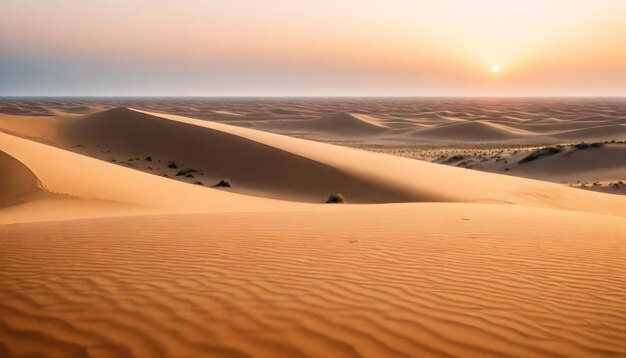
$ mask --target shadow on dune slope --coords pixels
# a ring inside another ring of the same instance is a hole
[[[341,192],[354,203],[400,202],[431,200],[430,196],[416,197],[387,185],[356,176],[313,160],[245,138],[216,130],[177,122],[123,108],[118,108],[66,120],[60,123],[59,133],[64,142],[59,144],[85,154],[105,159],[143,158],[149,156],[164,163],[172,161],[181,166],[197,169],[203,173],[203,179],[208,183],[218,182],[221,178],[229,178],[233,184],[232,191],[284,199],[322,202],[332,193]]]
[[[0,207],[3,207],[17,204],[28,201],[43,194],[42,188],[38,179],[30,169],[16,159],[4,152],[0,151]]]

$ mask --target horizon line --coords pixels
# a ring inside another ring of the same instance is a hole
[[[458,98],[473,98],[477,99],[496,98],[593,98],[620,99],[626,99],[626,95],[291,95],[241,95],[237,96],[233,95],[0,95],[0,99],[4,99],[39,98],[43,99],[50,98],[63,98],[68,99],[72,98],[83,99],[109,99],[132,98],[154,98],[165,99],[186,98],[209,99],[323,99],[366,98],[399,99],[426,98],[447,98],[451,99]]]

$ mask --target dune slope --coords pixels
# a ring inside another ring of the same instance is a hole
[[[32,191],[36,179],[46,190],[45,197],[37,196],[38,200],[32,200],[26,205],[19,205],[0,210],[0,223],[70,219],[75,218],[165,213],[220,212],[255,210],[259,206],[266,210],[291,210],[302,204],[248,196],[221,190],[175,181],[88,157],[68,151],[6,134],[0,132],[0,149],[13,157],[9,163],[11,176],[5,180],[15,183],[20,192]]]
[[[41,194],[42,190],[40,182],[31,170],[20,162],[4,152],[0,151],[0,207],[8,206],[33,199]]]
[[[144,165],[155,167],[157,160],[161,160],[163,169],[168,161],[177,161],[179,168],[169,172],[172,177],[182,168],[196,169],[202,172],[204,182],[210,185],[226,177],[234,184],[232,190],[254,195],[315,202],[323,202],[331,193],[342,192],[353,202],[373,202],[406,201],[404,193],[382,183],[377,183],[316,161],[304,156],[270,146],[226,132],[205,127],[193,126],[122,108],[111,110],[65,121],[60,130],[64,139],[63,145],[81,145],[76,150],[104,159],[115,156],[118,161],[136,157],[142,159],[150,155],[152,162]],[[106,148],[109,152],[103,153],[95,147]]]

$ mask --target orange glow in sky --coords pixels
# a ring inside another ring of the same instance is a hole
[[[336,0],[201,1],[129,0],[92,1],[70,0],[42,1],[32,0],[2,0],[0,17],[0,95],[150,95],[265,96],[318,95],[431,96],[482,95],[515,96],[533,95],[626,96],[626,0],[529,0],[525,1],[487,0],[446,1],[397,0],[382,1]]]

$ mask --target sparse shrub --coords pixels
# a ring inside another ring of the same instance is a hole
[[[185,168],[187,169],[183,169],[177,172],[176,176],[187,176],[193,173],[198,173],[198,170],[191,168]]]
[[[195,184],[198,185],[205,185],[200,181],[195,181]]]
[[[152,161],[152,157],[150,156],[147,157],[143,160],[151,162]]]
[[[231,183],[230,183],[229,179],[222,179],[216,184],[212,187],[226,187],[230,188],[231,187]]]
[[[555,147],[546,147],[544,148],[538,149],[534,151],[525,157],[518,161],[518,164],[522,164],[536,160],[542,157],[548,156],[560,153],[562,149]]]
[[[589,143],[582,142],[574,145],[575,150],[582,150],[590,148],[600,148],[604,146],[604,144],[600,142],[597,142]]]
[[[336,193],[329,196],[325,203],[332,203],[334,204],[345,203],[345,197],[340,193]]]
[[[448,158],[447,162],[451,163],[452,162],[459,161],[464,159],[466,158],[462,155],[458,155],[458,154],[453,156],[449,158]]]
[[[167,167],[173,169],[177,169],[178,167],[178,166],[175,162],[171,161],[170,160],[167,164]]]

